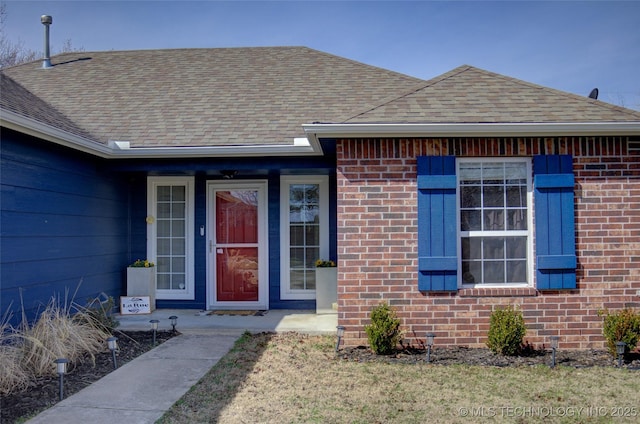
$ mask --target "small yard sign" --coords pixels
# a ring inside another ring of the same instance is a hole
[[[120,308],[121,314],[125,315],[140,314],[147,314],[151,313],[150,300],[150,296],[120,296]]]

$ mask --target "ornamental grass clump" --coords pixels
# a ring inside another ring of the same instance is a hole
[[[523,316],[520,310],[511,306],[502,309],[498,308],[491,313],[487,345],[493,352],[503,355],[510,356],[518,354],[521,351],[526,330]]]
[[[607,310],[601,310],[597,312],[600,316],[604,315],[603,330],[603,334],[606,340],[609,352],[615,357],[617,357],[616,342],[621,341],[626,344],[625,353],[634,350],[640,338],[640,313],[637,313],[628,308],[611,313]]]
[[[402,337],[402,333],[400,330],[400,320],[397,316],[395,311],[386,303],[382,303],[374,308],[371,313],[371,324],[366,326],[365,329],[371,349],[378,355],[385,355],[393,353]]]
[[[29,385],[31,377],[27,370],[23,368],[21,362],[22,358],[21,339],[20,335],[8,324],[8,316],[6,315],[0,323],[0,395],[5,395],[15,391],[26,389]]]
[[[30,326],[23,317],[23,323],[19,331],[22,338],[23,356],[22,360],[23,366],[37,376],[55,373],[55,369],[52,365],[56,358],[67,358],[71,364],[88,360],[95,361],[95,354],[105,349],[105,341],[110,335],[105,329],[95,325],[95,321],[84,312],[80,311],[72,314],[71,307],[60,303],[54,296],[42,312],[36,322]]]

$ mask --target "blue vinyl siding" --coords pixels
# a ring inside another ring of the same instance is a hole
[[[102,160],[4,129],[2,135],[0,214],[1,221],[0,282],[2,312],[12,309],[14,317],[13,322],[20,316],[21,295],[25,310],[30,320],[54,296],[70,300],[75,295],[74,301],[82,305],[89,299],[103,292],[116,298],[121,294],[123,279],[122,271],[128,259],[128,207],[126,186],[117,178],[105,170]]]
[[[147,176],[195,175],[194,234],[195,300],[157,300],[157,308],[187,308],[202,309],[206,307],[206,237],[199,237],[199,227],[206,224],[206,181],[221,178],[220,169],[236,169],[240,171],[236,179],[267,179],[269,183],[269,308],[314,309],[315,301],[286,301],[280,299],[279,234],[279,175],[330,175],[330,235],[331,257],[337,257],[335,150],[331,142],[325,145],[327,156],[300,158],[291,157],[271,158],[226,158],[119,160],[104,160],[2,128],[1,183],[1,220],[0,284],[2,313],[11,305],[15,318],[20,316],[20,292],[30,320],[54,295],[63,300],[77,291],[75,301],[81,304],[103,292],[116,299],[126,293],[126,266],[135,260],[147,258]]]
[[[455,158],[451,156],[417,157],[418,199],[418,255],[419,259],[418,290],[423,291],[457,291],[457,271],[458,261],[457,257],[456,206],[456,189]]]
[[[576,266],[574,208],[574,180],[572,159],[571,155],[534,156],[534,175],[536,235],[536,271],[537,289],[542,290],[576,289]]]

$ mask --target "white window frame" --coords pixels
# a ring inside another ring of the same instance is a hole
[[[316,298],[316,290],[291,289],[290,272],[290,234],[289,191],[292,184],[319,184],[319,213],[320,235],[320,257],[316,259],[329,259],[329,207],[328,203],[329,199],[329,180],[328,176],[306,176],[297,175],[293,176],[282,176],[280,182],[280,238],[281,242],[280,255],[281,262],[280,279],[280,296],[282,300],[308,300]]]
[[[194,255],[194,242],[195,238],[194,223],[194,177],[148,177],[147,182],[147,221],[148,225],[147,244],[147,257],[153,262],[157,264],[157,187],[169,185],[185,187],[185,200],[186,204],[185,217],[185,244],[186,263],[185,266],[185,290],[161,290],[156,288],[156,299],[169,300],[195,300],[195,292]]]
[[[531,158],[506,158],[484,157],[475,157],[471,158],[458,158],[456,161],[456,173],[457,177],[456,194],[456,215],[458,266],[458,288],[512,288],[533,287],[534,271],[533,240],[533,216],[534,212],[533,195],[532,161]],[[460,166],[467,163],[521,163],[526,166],[527,182],[527,230],[515,231],[461,231],[461,224],[460,177]],[[462,273],[462,238],[468,236],[490,237],[493,236],[505,236],[505,233],[518,233],[513,235],[527,236],[527,267],[526,271],[527,283],[464,283]]]

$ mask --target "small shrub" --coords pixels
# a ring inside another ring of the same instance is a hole
[[[636,313],[631,309],[624,309],[610,314],[609,310],[602,310],[597,313],[602,317],[604,314],[603,334],[607,342],[608,350],[614,357],[617,356],[616,347],[616,341],[622,341],[626,343],[625,353],[634,350],[640,338],[640,313]]]
[[[514,355],[520,352],[526,331],[524,320],[522,313],[519,309],[509,306],[503,309],[496,309],[491,314],[487,345],[493,352],[504,355]]]
[[[392,353],[395,349],[402,336],[400,329],[400,320],[393,309],[385,303],[382,303],[371,311],[371,325],[364,326],[371,348],[376,354],[383,355]]]

